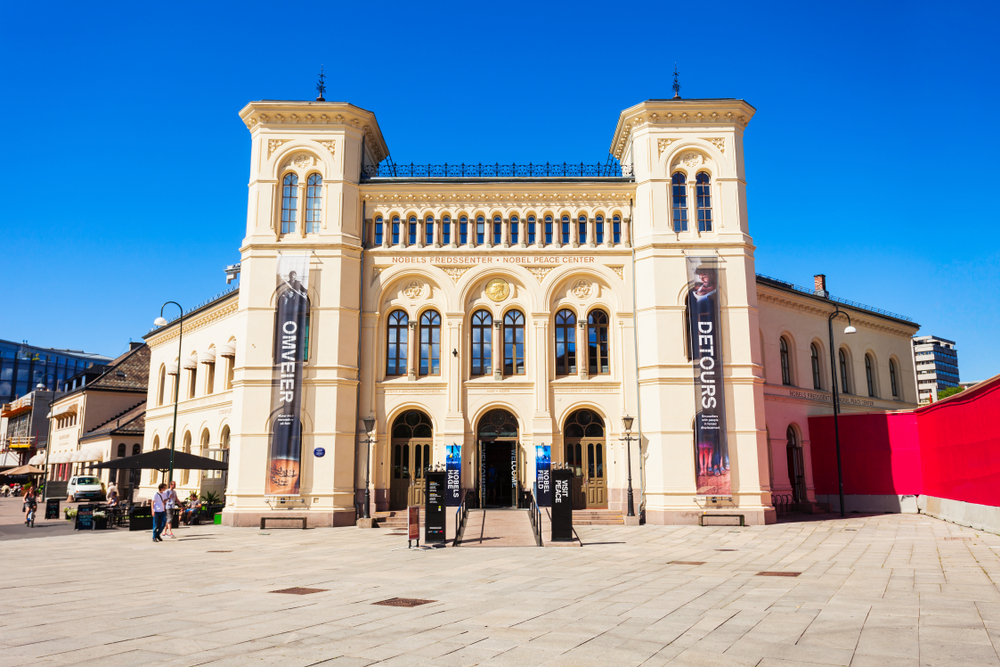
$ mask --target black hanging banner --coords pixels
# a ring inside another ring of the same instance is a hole
[[[442,543],[446,542],[446,510],[445,497],[446,473],[442,471],[426,472],[426,485],[425,544]]]
[[[551,445],[536,445],[536,494],[537,492],[536,502],[539,507],[548,507],[552,505],[551,470]]]
[[[275,324],[272,385],[272,421],[265,495],[298,495],[300,491],[302,376],[307,343],[309,303],[307,294],[309,261],[309,255],[279,255],[277,267],[278,286]]]
[[[551,541],[573,541],[572,518],[572,502],[571,491],[574,474],[572,470],[566,469],[557,469],[551,471],[553,482],[553,489],[551,511],[551,526],[552,530]]]
[[[457,506],[460,504],[461,492],[461,445],[446,445],[447,497],[446,495],[447,506]]]

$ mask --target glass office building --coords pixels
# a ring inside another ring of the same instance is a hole
[[[63,390],[65,381],[87,369],[103,367],[110,361],[110,357],[74,350],[36,347],[23,343],[0,340],[0,404],[8,403],[31,392],[40,384],[50,391]]]

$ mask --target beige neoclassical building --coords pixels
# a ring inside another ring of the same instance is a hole
[[[743,100],[671,100],[646,101],[622,112],[611,137],[610,160],[592,165],[393,166],[375,114],[345,103],[268,101],[250,103],[239,113],[251,136],[247,226],[242,242],[240,287],[185,316],[182,352],[177,350],[177,320],[146,336],[152,353],[144,448],[166,447],[171,435],[173,382],[180,382],[178,448],[229,458],[228,476],[207,481],[225,490],[224,524],[253,526],[262,515],[295,508],[316,526],[354,524],[368,481],[373,512],[399,510],[423,500],[423,470],[444,463],[447,446],[461,446],[461,484],[473,505],[515,505],[536,481],[536,446],[550,446],[552,461],[574,469],[573,506],[624,512],[630,469],[637,511],[648,523],[697,523],[703,513],[742,514],[751,525],[773,520],[772,489],[789,490],[796,481],[786,466],[784,429],[793,423],[807,457],[807,414],[830,409],[829,384],[809,385],[809,344],[822,336],[831,299],[757,279],[747,214],[742,137],[755,111]],[[907,335],[911,325],[846,304],[864,341],[849,351],[851,381],[857,383],[867,349],[877,363],[880,410],[908,404],[915,398]],[[776,350],[782,337],[793,346],[793,376],[783,383]],[[206,480],[193,472],[182,479],[182,488],[202,488]],[[624,439],[624,416],[634,417],[631,446]],[[891,362],[899,395],[887,395]],[[802,502],[813,500],[807,466]],[[375,420],[369,448],[363,420]]]

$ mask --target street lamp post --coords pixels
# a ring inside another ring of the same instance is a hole
[[[174,465],[174,458],[176,435],[177,418],[182,360],[183,308],[176,301],[167,301],[161,307],[161,312],[160,316],[154,320],[154,325],[158,327],[162,327],[168,324],[167,320],[163,317],[164,308],[169,304],[173,304],[177,306],[180,311],[179,324],[178,347],[178,357],[177,361],[175,387],[173,422],[172,431],[170,441],[170,457],[168,475],[168,484],[172,481]]]
[[[365,441],[366,445],[366,471],[365,484],[364,501],[362,519],[370,519],[370,456],[371,444],[374,440],[371,434],[374,428],[375,422],[374,418],[369,417],[363,420],[365,425],[366,433]]]
[[[625,434],[620,440],[626,442],[627,446],[628,482],[627,495],[627,516],[631,517],[635,517],[632,482],[631,459],[631,441],[638,439],[631,436],[631,431],[634,419],[632,416],[626,416],[622,418]]]
[[[828,319],[829,341],[831,365],[831,379],[835,436],[835,443],[838,477],[840,513],[842,517],[846,517],[842,467],[840,446],[838,417],[839,413],[839,397],[837,381],[837,371],[832,322],[838,314],[843,314],[848,320],[848,325],[844,330],[845,335],[856,333],[856,328],[852,326],[849,314],[835,307],[835,311],[831,313]]]

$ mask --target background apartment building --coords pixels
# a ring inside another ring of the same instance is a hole
[[[912,346],[919,400],[920,403],[928,403],[937,400],[937,391],[960,386],[960,380],[955,342],[931,335],[912,337]]]

